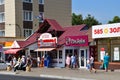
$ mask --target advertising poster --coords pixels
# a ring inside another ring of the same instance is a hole
[[[100,51],[100,58],[102,61],[105,55],[105,48],[101,48]]]
[[[119,60],[119,47],[115,47],[114,50],[114,60]]]
[[[102,61],[105,55],[105,51],[100,51],[100,56],[101,56],[100,58]]]

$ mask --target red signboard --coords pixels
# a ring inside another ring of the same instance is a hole
[[[38,46],[41,47],[51,47],[49,46],[55,47],[57,42],[57,38],[53,38],[49,39],[42,39],[38,40]]]
[[[38,40],[38,47],[55,47],[57,42],[57,37],[51,37],[53,36],[49,33],[43,33]]]
[[[84,36],[66,36],[65,41],[66,39],[66,46],[88,46],[88,36],[86,35]]]

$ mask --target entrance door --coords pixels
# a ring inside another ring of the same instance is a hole
[[[80,49],[79,58],[80,69],[81,68],[86,68],[86,49]]]

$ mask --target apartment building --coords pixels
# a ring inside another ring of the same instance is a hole
[[[40,23],[43,22],[44,18],[47,18],[54,19],[62,26],[67,26],[71,25],[71,0],[0,0],[0,37],[10,37],[25,38],[29,36],[35,31],[38,29]]]

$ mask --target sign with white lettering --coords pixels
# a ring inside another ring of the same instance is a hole
[[[66,36],[65,41],[66,39],[66,46],[88,46],[88,36]]]

